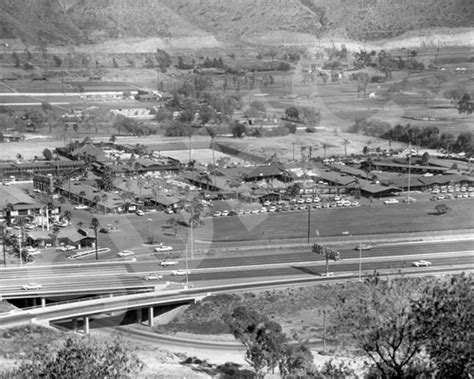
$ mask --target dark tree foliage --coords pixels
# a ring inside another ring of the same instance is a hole
[[[466,93],[462,96],[462,97],[457,103],[457,107],[458,111],[460,114],[465,113],[468,115],[472,114],[472,113],[474,109],[474,103],[471,99],[471,98],[470,94]]]
[[[474,371],[474,328],[474,309],[472,301],[473,297],[472,289],[474,283],[472,274],[464,274],[453,276],[449,280],[439,279],[432,285],[426,286],[421,296],[413,302],[412,306],[416,321],[420,328],[417,334],[417,338],[422,341],[437,367],[437,378],[471,378]]]
[[[237,138],[241,138],[243,135],[247,133],[247,129],[246,129],[245,125],[242,124],[236,121],[232,128],[231,129],[232,135]]]
[[[23,362],[19,368],[6,373],[6,377],[25,378],[54,378],[71,379],[106,378],[124,378],[135,377],[142,368],[144,364],[119,341],[103,343],[90,338],[68,337],[56,351],[51,351],[51,345],[41,345],[37,346],[30,360]]]

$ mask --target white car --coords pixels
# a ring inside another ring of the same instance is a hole
[[[147,281],[152,280],[160,280],[164,277],[161,275],[160,275],[153,273],[151,273],[147,275],[143,278]]]
[[[224,216],[228,216],[229,215],[229,211],[227,210],[223,210],[225,211],[222,211],[221,215]]]
[[[222,216],[222,212],[218,211],[216,211],[213,213],[213,217],[218,217]]]
[[[267,212],[267,208],[265,207],[261,207],[263,208],[260,208],[259,212],[262,213],[266,213]]]
[[[33,250],[25,252],[30,256],[36,256],[41,255],[41,251],[39,250]]]
[[[173,214],[174,212],[172,209],[168,208],[166,208],[164,212],[167,214]]]
[[[128,250],[123,250],[125,251],[122,251],[117,254],[119,257],[123,257],[130,256],[136,254],[132,251]]]
[[[180,269],[182,270],[173,270],[172,273],[173,276],[183,276],[187,274],[189,275],[191,273],[190,270]]]
[[[387,199],[389,200],[385,200],[384,203],[384,204],[388,205],[389,204],[396,204],[400,202],[396,199]]]
[[[302,204],[305,203],[305,200],[302,198],[298,199],[297,202],[298,204]]]
[[[412,197],[408,197],[403,200],[403,201],[407,203],[416,202],[416,199]]]
[[[136,215],[140,216],[144,216],[145,214],[143,210],[137,209],[135,213]]]
[[[179,263],[178,261],[172,260],[165,260],[160,263],[161,266],[169,266],[178,265]]]
[[[67,246],[61,246],[56,249],[62,251],[64,252],[69,251],[76,249],[75,248],[75,246],[69,245],[65,245]]]
[[[355,206],[355,207],[359,206],[359,202],[357,201],[353,201],[352,203],[351,201],[351,206]]]
[[[265,206],[270,206],[271,204],[271,202],[267,200],[268,201],[266,201],[262,204]]]
[[[85,205],[78,205],[74,207],[74,209],[79,210],[84,210],[89,209],[89,207]]]
[[[24,290],[37,290],[42,288],[42,286],[41,284],[33,283],[29,283],[22,286],[23,291]]]
[[[418,260],[420,261],[416,261],[411,264],[415,267],[427,267],[431,266],[431,262],[424,260]]]
[[[162,252],[171,251],[174,249],[171,246],[161,245],[154,248],[155,252]]]
[[[438,189],[434,189],[430,192],[433,194],[436,194],[440,193],[440,190]]]

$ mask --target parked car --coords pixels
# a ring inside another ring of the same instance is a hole
[[[80,204],[80,205],[75,206],[74,208],[77,210],[84,210],[89,209],[89,207],[85,205]]]
[[[145,214],[145,212],[143,210],[139,209],[137,209],[135,213],[136,215],[140,216],[144,216]]]
[[[123,257],[130,256],[136,254],[132,251],[128,250],[123,250],[125,251],[122,251],[117,254],[119,257]]]
[[[104,234],[110,233],[110,229],[108,228],[100,228],[99,231],[101,233],[106,233]]]
[[[76,247],[77,246],[69,245],[64,245],[66,246],[62,246],[58,247],[58,250],[65,251],[70,251],[75,249]]]
[[[213,213],[213,217],[218,217],[222,216],[222,212],[218,211],[216,211]]]
[[[166,208],[164,212],[167,214],[172,214],[175,212],[170,208]]]
[[[42,288],[42,285],[37,283],[29,283],[22,286],[23,291],[24,290],[37,290]]]
[[[427,267],[431,266],[431,262],[424,260],[420,260],[413,262],[412,266],[413,265],[415,267]]]
[[[169,266],[178,265],[179,263],[178,261],[174,260],[165,260],[160,263],[161,266]]]
[[[416,199],[412,197],[408,197],[403,200],[403,201],[407,203],[416,202]]]
[[[143,278],[147,281],[152,280],[160,280],[164,277],[161,275],[159,275],[155,273],[151,273],[147,275]]]
[[[224,216],[229,216],[229,211],[227,210],[223,210],[225,211],[222,211],[221,215]]]
[[[396,204],[400,202],[396,199],[388,199],[384,201],[384,204],[388,205],[391,204]]]

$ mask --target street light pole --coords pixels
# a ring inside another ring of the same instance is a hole
[[[6,267],[6,252],[5,235],[5,223],[3,223],[2,226],[2,243],[3,253],[4,263],[4,267]]]
[[[358,250],[359,250],[359,283],[361,280],[361,258],[362,250],[360,246]]]

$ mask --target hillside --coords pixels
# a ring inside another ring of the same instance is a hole
[[[0,39],[18,38],[30,44],[76,44],[86,42],[98,42],[118,38],[166,38],[197,37],[211,34],[221,39],[232,40],[255,37],[277,32],[304,33],[320,37],[362,40],[372,40],[395,37],[411,30],[418,30],[436,27],[474,27],[474,1],[468,0],[258,0],[142,0],[138,2],[133,0],[0,0],[2,11],[0,15]]]

